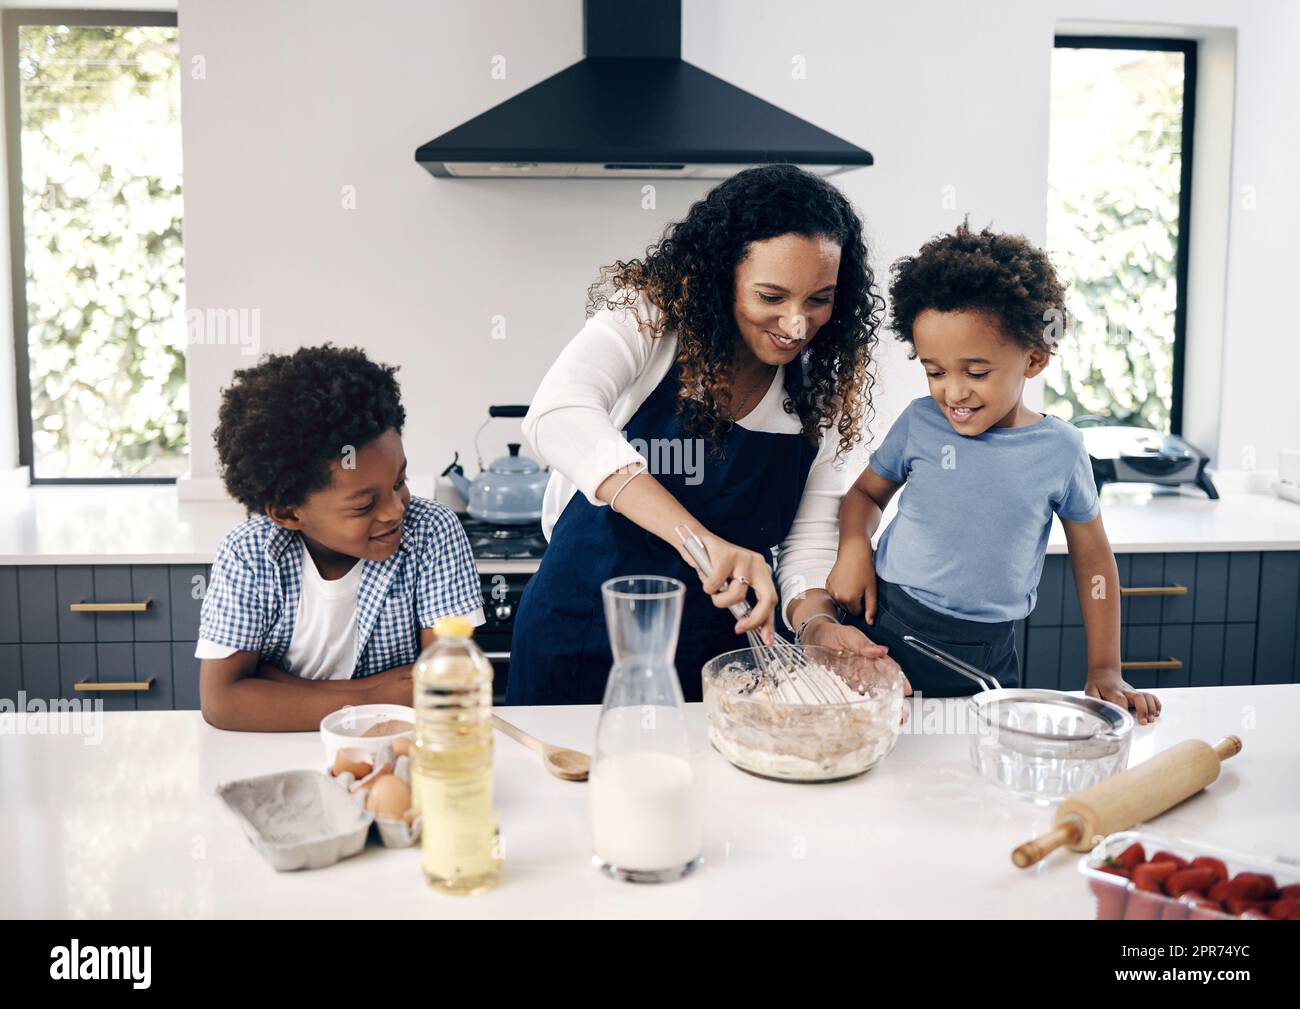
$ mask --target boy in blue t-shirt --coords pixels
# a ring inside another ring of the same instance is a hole
[[[1046,368],[1054,345],[1046,323],[1064,318],[1063,289],[1047,256],[1020,236],[971,231],[964,225],[893,264],[891,281],[892,327],[925,367],[931,395],[911,402],[897,420],[841,504],[839,553],[826,589],[901,666],[915,690],[938,697],[974,693],[976,685],[902,641],[909,634],[995,676],[1005,688],[1021,681],[1012,625],[1032,611],[1054,513],[1062,519],[1088,641],[1085,693],[1132,709],[1142,724],[1159,715],[1160,700],[1131,687],[1121,676],[1118,570],[1100,516],[1091,465],[1078,430],[1061,420],[1029,409],[1021,402],[1025,382]],[[896,517],[885,530],[873,557],[871,542],[887,503],[905,483]]]
[[[219,729],[297,731],[315,729],[325,715],[345,706],[371,703],[412,704],[412,663],[432,639],[435,619],[448,615],[468,615],[477,625],[483,622],[480,583],[466,534],[455,514],[441,504],[412,496],[406,482],[406,459],[401,434],[405,416],[393,368],[369,361],[360,350],[324,346],[265,358],[255,367],[239,371],[223,394],[215,438],[225,486],[251,515],[222,540],[203,602],[196,656],[201,659],[200,696],[204,718]]]

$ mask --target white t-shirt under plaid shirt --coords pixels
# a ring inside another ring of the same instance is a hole
[[[453,512],[435,501],[413,497],[404,516],[399,548],[383,562],[363,561],[356,605],[356,661],[353,678],[365,677],[415,661],[419,651],[419,631],[445,615],[471,615],[481,624],[482,601],[479,578],[464,530]],[[210,643],[237,651],[258,651],[262,661],[284,668],[302,595],[304,555],[299,533],[276,526],[267,516],[254,516],[230,531],[219,547],[201,610],[199,658]]]

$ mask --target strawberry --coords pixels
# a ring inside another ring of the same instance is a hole
[[[1156,862],[1169,861],[1174,862],[1179,870],[1186,868],[1188,864],[1187,860],[1175,854],[1165,851],[1159,851],[1151,857],[1150,862]]]
[[[1174,862],[1159,862],[1153,861],[1138,865],[1133,871],[1132,878],[1135,888],[1141,891],[1153,893],[1163,893],[1162,883],[1170,877],[1178,868]]]
[[[1269,898],[1278,891],[1273,877],[1257,873],[1243,872],[1238,874],[1229,881],[1228,891],[1230,899],[1250,901],[1261,901]]]
[[[1144,847],[1139,843],[1133,843],[1126,848],[1118,855],[1106,861],[1116,863],[1125,870],[1124,875],[1131,875],[1132,870],[1138,865],[1146,861]]]
[[[1226,878],[1216,883],[1208,890],[1207,895],[1209,899],[1221,904],[1232,896],[1230,892],[1230,884]]]
[[[1176,898],[1189,891],[1203,892],[1213,885],[1215,880],[1214,869],[1207,867],[1181,869],[1171,874],[1165,882],[1165,891],[1168,896]]]
[[[1292,898],[1284,898],[1273,902],[1268,911],[1269,917],[1280,920],[1300,920],[1300,899]]]
[[[1225,863],[1219,859],[1207,856],[1200,856],[1192,860],[1191,867],[1198,868],[1210,868],[1214,870],[1215,874],[1215,882],[1229,879],[1229,875]]]
[[[1279,893],[1279,899],[1288,900],[1300,899],[1300,883],[1294,883],[1280,888]]]

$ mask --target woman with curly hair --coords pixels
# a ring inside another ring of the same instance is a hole
[[[688,584],[675,662],[686,699],[701,699],[701,667],[709,658],[745,644],[735,636],[754,629],[771,642],[778,599],[771,563],[778,549],[783,622],[806,643],[851,649],[884,664],[892,661],[858,629],[840,626],[823,585],[836,555],[838,504],[847,487],[842,457],[860,441],[870,412],[871,356],[883,315],[858,217],[844,196],[825,180],[787,164],[747,169],[715,187],[641,257],[608,265],[589,292],[588,321],[543,379],[523,426],[534,452],[553,468],[542,519],[550,546],[521,600],[514,627],[508,693],[510,703],[599,703],[612,660],[602,613],[600,585],[611,576],[647,574],[675,577]],[[684,524],[704,542],[714,571],[707,579],[697,574],[674,529]],[[751,615],[738,621],[727,608],[749,597]]]

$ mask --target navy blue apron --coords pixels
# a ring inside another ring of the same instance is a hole
[[[697,575],[672,547],[609,508],[592,506],[580,491],[571,498],[555,526],[539,569],[526,586],[515,617],[507,686],[508,704],[601,703],[612,659],[605,625],[600,587],[609,578],[633,575],[656,575],[678,578],[687,586],[676,664],[686,701],[702,700],[701,667],[719,653],[748,646],[745,637],[734,634],[735,615],[712,604]],[[711,533],[770,559],[792,525],[817,448],[805,435],[754,432],[733,423],[718,452],[701,442],[691,444],[696,473],[653,473],[660,483]],[[677,409],[679,370],[676,362],[625,427],[626,438],[634,444],[654,445],[654,439],[675,439],[685,459],[686,436]],[[802,374],[797,361],[785,368],[785,390],[797,389]]]

